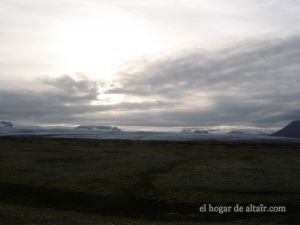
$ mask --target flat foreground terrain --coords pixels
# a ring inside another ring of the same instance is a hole
[[[29,138],[0,138],[0,225],[46,225],[66,224],[70,225],[131,224],[141,225],[178,224],[295,224],[300,224],[300,144],[275,144],[224,142],[201,142],[195,143],[169,142],[79,140],[38,139]],[[199,207],[207,203],[218,206],[234,205],[263,204],[267,206],[285,206],[287,211],[275,213],[199,213]]]

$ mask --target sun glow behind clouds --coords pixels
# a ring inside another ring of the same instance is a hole
[[[111,9],[87,16],[76,18],[64,22],[56,27],[55,32],[55,41],[61,61],[66,73],[73,74],[71,73],[81,72],[98,79],[111,80],[114,73],[114,70],[118,64],[145,55],[149,55],[158,53],[167,47],[164,38],[160,33],[152,24],[119,10]]]

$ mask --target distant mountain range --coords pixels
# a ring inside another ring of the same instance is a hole
[[[265,133],[260,130],[246,129],[224,130],[226,131],[215,129],[193,128],[186,128],[181,131],[174,132],[165,132],[151,131],[147,132],[135,130],[137,131],[123,131],[117,127],[113,126],[89,125],[82,125],[75,127],[66,127],[62,126],[58,127],[48,126],[22,126],[18,125],[14,126],[13,123],[5,121],[0,121],[0,136],[38,136],[64,138],[85,138],[108,139],[121,139],[144,140],[282,140],[288,138],[300,138],[300,120],[292,122],[285,127],[274,133]],[[298,139],[293,141],[299,141]]]

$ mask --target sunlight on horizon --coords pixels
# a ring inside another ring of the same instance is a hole
[[[96,15],[92,15],[88,17],[76,18],[64,22],[55,27],[55,44],[65,73],[69,74],[80,73],[84,73],[94,79],[107,80],[111,80],[115,71],[117,66],[123,62],[147,55],[156,54],[167,48],[165,38],[160,33],[152,24],[119,10],[112,9],[108,10],[104,10]]]

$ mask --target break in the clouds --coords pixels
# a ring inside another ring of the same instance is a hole
[[[106,121],[112,121],[110,118],[114,111],[119,111],[144,110],[162,104],[159,101],[138,103],[132,102],[122,102],[114,105],[108,104],[103,104],[99,103],[99,97],[101,90],[103,87],[103,83],[97,81],[89,80],[85,77],[82,76],[76,79],[66,75],[53,79],[46,79],[40,80],[38,86],[43,86],[37,90],[31,90],[27,88],[21,89],[8,88],[0,90],[0,117],[6,120],[9,120],[26,123],[57,124],[77,124],[81,122],[95,122],[106,123]]]
[[[112,84],[92,80],[82,76],[76,79],[69,76],[65,76],[40,80],[40,90],[1,88],[0,93],[0,117],[7,120],[29,121],[44,123],[68,123],[72,124],[87,123],[130,125],[174,126],[244,125],[267,126],[275,126],[292,120],[299,119],[300,111],[300,91],[299,87],[300,79],[300,39],[297,35],[291,38],[262,41],[252,41],[242,42],[223,49],[207,51],[199,49],[179,52],[175,55],[140,61],[136,69],[132,69],[137,64],[123,68]],[[114,96],[123,96],[121,102],[108,104],[102,101],[103,96]]]

